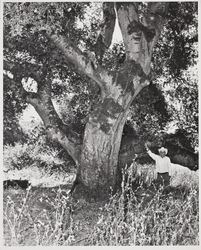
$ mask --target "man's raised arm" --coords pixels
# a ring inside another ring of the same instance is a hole
[[[145,148],[147,152],[152,159],[156,161],[156,160],[158,157],[159,156],[151,152],[151,150],[150,150],[148,145],[147,144],[146,142],[145,144]]]

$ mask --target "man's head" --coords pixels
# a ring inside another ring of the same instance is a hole
[[[168,151],[167,148],[162,147],[158,149],[159,153],[162,158],[166,156]]]

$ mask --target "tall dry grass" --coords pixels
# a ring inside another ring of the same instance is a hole
[[[134,163],[123,175],[122,188],[121,192],[112,197],[109,203],[105,206],[104,211],[98,222],[91,239],[90,245],[109,246],[122,246],[131,245],[135,246],[182,245],[199,245],[199,201],[197,176],[192,177],[192,173],[189,177],[187,174],[176,175],[172,177],[172,183],[180,184],[172,188],[168,193],[164,193],[163,189],[156,190],[151,184],[154,179],[153,169],[149,165],[142,167]],[[138,189],[132,190],[131,183],[135,183],[137,179]],[[183,179],[178,180],[179,176],[186,177],[183,183]],[[140,188],[140,196],[138,191]]]
[[[68,195],[63,193],[61,189],[58,189],[54,198],[48,196],[48,194],[38,195],[36,199],[33,200],[33,194],[30,186],[24,195],[12,197],[8,194],[4,205],[4,235],[5,245],[13,246],[28,245],[40,245],[44,246],[67,245],[71,244],[74,240],[73,221],[70,210],[71,208]]]
[[[142,166],[135,163],[128,168],[124,169],[121,189],[116,195],[112,196],[105,206],[101,208],[100,216],[97,219],[97,214],[90,213],[96,223],[92,230],[90,230],[90,235],[86,232],[87,243],[84,245],[115,246],[127,246],[131,245],[135,246],[156,245],[199,245],[199,209],[198,180],[196,174],[180,173],[173,176],[171,182],[173,185],[170,192],[165,194],[162,189],[157,190],[152,184],[155,177],[153,166],[149,165]],[[76,217],[71,214],[71,206],[75,206],[74,201],[60,188],[56,190],[54,197],[52,196],[49,189],[46,193],[42,194],[42,190],[39,189],[35,191],[28,189],[23,195],[18,193],[18,190],[7,190],[4,199],[4,231],[5,245],[19,246],[22,245],[40,245],[45,246],[66,245],[76,245],[78,230],[75,226],[81,223],[76,221]],[[79,213],[83,212],[81,207]]]

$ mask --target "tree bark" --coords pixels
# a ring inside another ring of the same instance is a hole
[[[75,190],[75,195],[82,196],[84,195],[96,199],[107,199],[111,192],[115,192],[118,185],[117,180],[119,180],[118,161],[118,157],[120,148],[123,129],[129,110],[131,104],[133,100],[143,87],[150,83],[149,82],[139,65],[132,61],[126,61],[121,70],[111,77],[113,80],[113,84],[107,84],[110,88],[110,92],[107,88],[108,95],[96,105],[90,117],[85,129],[84,137],[81,155],[81,160],[77,178],[77,186]]]

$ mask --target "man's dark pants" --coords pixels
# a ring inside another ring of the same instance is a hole
[[[166,173],[157,173],[157,179],[154,181],[155,185],[154,183],[155,188],[159,189],[161,187],[165,188],[163,189],[168,189],[168,188],[170,185],[170,177],[168,172],[164,172]]]

